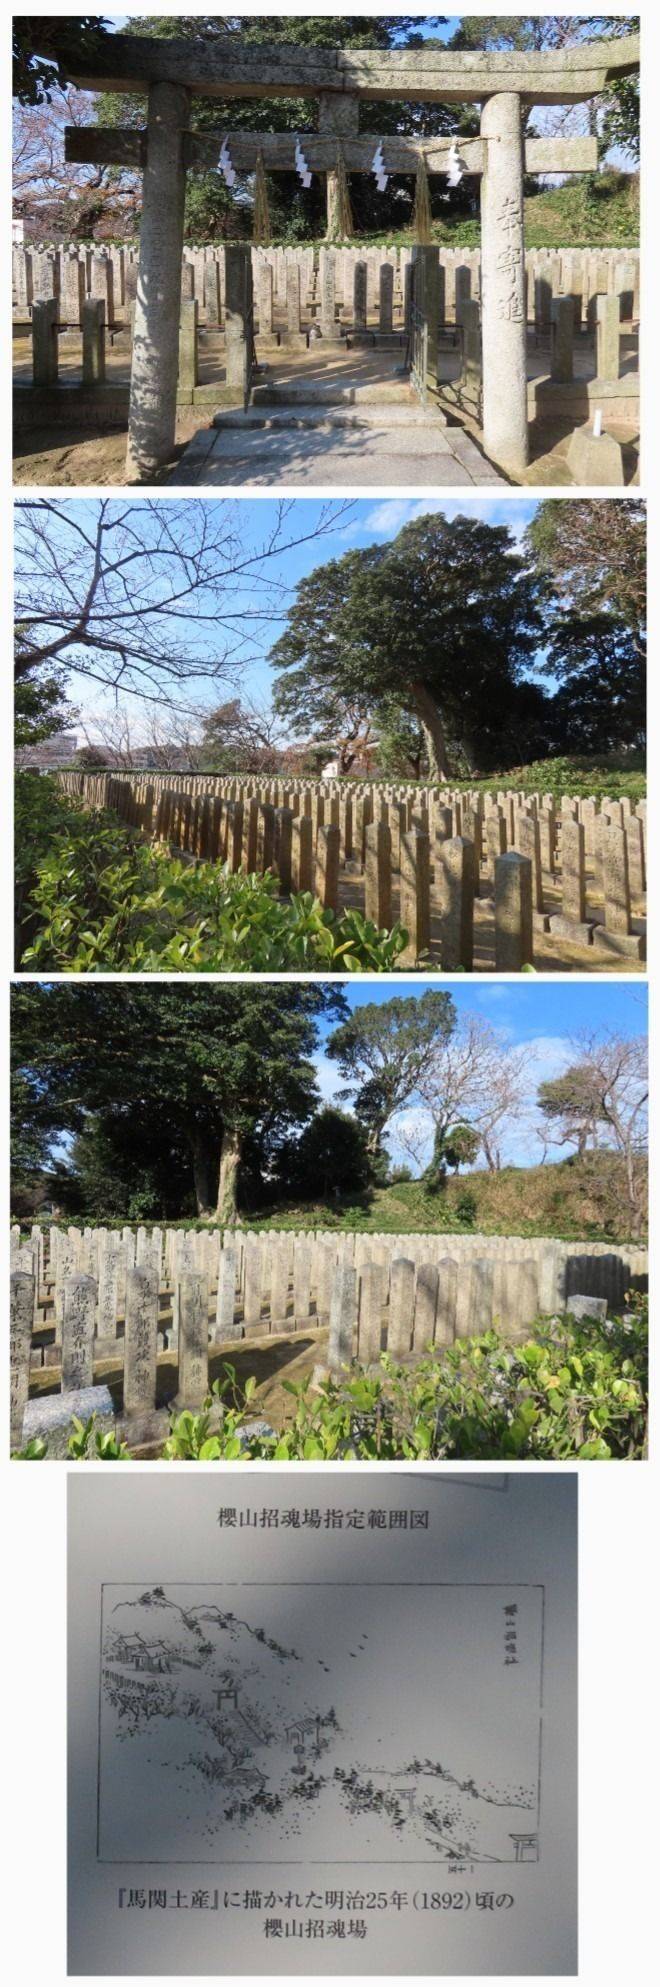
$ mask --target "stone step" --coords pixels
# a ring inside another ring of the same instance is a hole
[[[251,404],[255,406],[289,407],[298,406],[339,406],[400,405],[404,407],[416,407],[418,403],[407,379],[391,379],[359,385],[343,385],[338,382],[327,385],[314,385],[304,381],[300,383],[257,383],[252,389]]]
[[[429,429],[429,415],[415,405],[406,409],[371,406],[357,408],[300,404],[289,407],[251,407],[246,410],[221,410],[213,416],[213,427],[221,430],[346,429],[377,430],[383,432],[416,428]],[[440,431],[444,425],[440,419],[434,422]]]
[[[350,326],[343,325],[340,329],[347,351],[358,348],[365,349],[405,351],[406,335],[404,331],[381,332],[376,328],[363,331],[356,331]]]

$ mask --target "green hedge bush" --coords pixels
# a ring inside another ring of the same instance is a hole
[[[32,867],[35,878],[25,906],[32,939],[22,952],[21,965],[40,971],[102,972],[116,970],[142,972],[284,971],[327,970],[347,972],[393,970],[408,936],[398,923],[391,932],[380,931],[356,909],[334,915],[309,892],[282,899],[275,875],[232,874],[226,866],[209,862],[187,862],[171,856],[166,849],[144,843],[110,811],[84,813],[73,807],[63,819],[59,814],[50,847],[36,849]]]

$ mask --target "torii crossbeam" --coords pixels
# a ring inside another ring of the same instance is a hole
[[[61,73],[85,90],[148,93],[145,132],[68,131],[67,157],[79,163],[119,163],[143,170],[143,195],[129,421],[128,473],[147,481],[171,453],[175,431],[185,176],[188,167],[214,164],[221,137],[189,132],[189,109],[192,94],[222,100],[295,96],[318,101],[318,132],[303,136],[310,169],[334,174],[339,139],[348,172],[369,170],[380,135],[359,133],[360,102],[477,102],[482,105],[480,138],[457,141],[467,171],[481,176],[481,220],[484,446],[489,455],[516,476],[528,462],[524,269],[523,172],[584,172],[596,164],[594,141],[523,140],[522,111],[532,106],[587,101],[639,66],[639,40],[632,36],[539,52],[451,52],[443,49],[404,51],[308,48],[293,44],[243,46],[198,40],[167,40],[118,34],[100,39],[97,53],[59,50]],[[292,135],[231,131],[232,160],[239,170],[252,171],[260,148],[267,170],[288,170],[293,161]],[[382,137],[386,170],[413,172],[422,153],[431,172],[444,170],[451,140]]]

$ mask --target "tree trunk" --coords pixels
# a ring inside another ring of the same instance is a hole
[[[203,1133],[194,1130],[191,1135],[194,1187],[198,1217],[211,1216],[214,1211],[212,1185],[213,1164],[209,1141]]]
[[[462,776],[474,777],[477,771],[476,758],[473,741],[470,736],[462,736],[460,742],[461,772]],[[513,763],[522,763],[517,760]]]
[[[386,1120],[386,1118],[376,1126],[370,1127],[367,1131],[366,1145],[369,1158],[374,1161],[379,1158],[382,1148],[382,1141]]]
[[[640,1197],[633,1153],[630,1147],[627,1147],[624,1154],[632,1234],[636,1237],[639,1233],[641,1224],[640,1215]]]
[[[414,706],[423,729],[429,762],[429,773],[432,780],[442,781],[450,778],[450,768],[444,728],[441,716],[433,699],[423,683],[417,681],[412,684],[411,690]]]
[[[238,1177],[241,1155],[241,1134],[235,1129],[229,1128],[223,1132],[221,1147],[217,1204],[217,1218],[222,1227],[236,1225],[238,1217]]]

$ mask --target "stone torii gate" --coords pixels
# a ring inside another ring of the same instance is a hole
[[[66,156],[75,163],[128,165],[143,171],[143,195],[129,418],[128,473],[146,481],[171,453],[175,432],[185,179],[187,167],[215,164],[223,135],[228,136],[235,167],[252,171],[260,148],[267,170],[287,170],[293,163],[294,136],[235,132],[197,135],[188,130],[192,94],[221,100],[294,96],[318,101],[318,133],[299,133],[310,169],[328,173],[330,205],[340,141],[347,171],[370,171],[375,150],[382,142],[386,171],[414,170],[422,154],[430,171],[445,170],[451,139],[416,140],[359,133],[360,104],[373,101],[481,103],[481,137],[459,143],[465,170],[481,174],[481,264],[483,355],[483,431],[485,452],[516,475],[528,462],[523,191],[523,171],[566,172],[591,170],[597,161],[594,140],[523,139],[522,112],[536,105],[569,104],[592,99],[612,81],[640,66],[637,36],[537,52],[374,51],[313,48],[289,44],[242,47],[195,40],[166,40],[117,34],[100,43],[98,55],[60,52],[60,67],[69,80],[86,90],[148,93],[146,130],[67,129]]]

